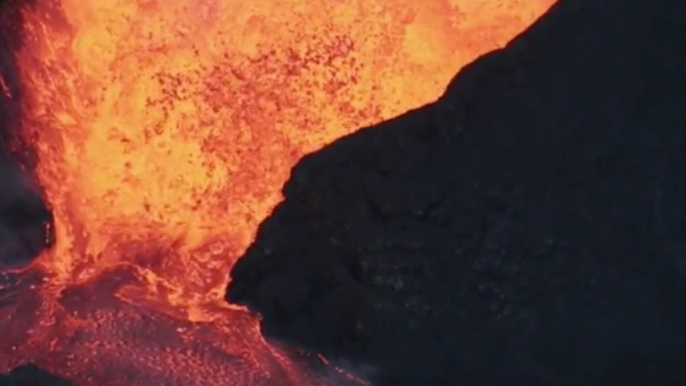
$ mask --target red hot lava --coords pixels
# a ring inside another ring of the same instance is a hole
[[[219,385],[226,386],[323,385],[329,382],[311,374],[282,350],[265,342],[259,331],[259,319],[246,310],[223,303],[229,269],[251,241],[256,227],[281,198],[279,192],[293,164],[302,156],[357,128],[378,122],[435,99],[458,68],[482,53],[501,46],[548,8],[553,0],[351,0],[347,1],[127,0],[34,0],[31,5],[4,4],[0,13],[21,12],[23,45],[13,53],[21,72],[21,137],[38,152],[37,178],[55,219],[55,246],[42,254],[22,273],[17,300],[0,308],[0,372],[29,361],[80,386]],[[10,92],[3,79],[3,92]]]

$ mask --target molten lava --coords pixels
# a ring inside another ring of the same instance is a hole
[[[23,138],[38,152],[37,177],[55,217],[55,246],[38,257],[19,279],[20,292],[14,305],[0,307],[0,372],[28,360],[79,385],[232,385],[241,386],[325,384],[290,356],[261,339],[258,317],[223,302],[229,269],[251,241],[258,224],[280,200],[280,189],[297,159],[358,128],[378,122],[435,99],[461,65],[507,42],[547,9],[553,0],[286,0],[36,0],[33,5],[22,5],[24,44],[14,53],[20,69]]]

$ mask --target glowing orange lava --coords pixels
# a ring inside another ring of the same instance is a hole
[[[25,278],[27,291],[11,310],[0,309],[0,328],[12,337],[0,345],[0,371],[29,360],[82,386],[219,385],[231,386],[312,385],[325,381],[310,375],[284,353],[261,339],[256,316],[223,302],[230,267],[249,244],[258,225],[280,200],[280,188],[298,158],[358,128],[378,122],[435,99],[461,65],[507,42],[549,7],[553,0],[252,0],[38,0],[36,6],[23,6],[25,46],[16,53],[25,95],[22,100],[23,134],[39,153],[37,174],[55,216],[56,246],[38,258]]]

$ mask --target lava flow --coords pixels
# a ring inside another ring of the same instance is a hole
[[[4,4],[0,12],[19,11],[23,16],[23,45],[14,52],[21,85],[21,134],[37,153],[36,176],[54,216],[55,245],[37,258],[17,279],[18,301],[0,308],[0,372],[29,361],[80,386],[185,385],[311,385],[332,382],[311,374],[293,355],[262,340],[258,316],[223,302],[230,267],[250,243],[258,224],[281,199],[279,191],[298,158],[358,128],[378,122],[435,99],[461,65],[507,42],[549,7],[553,0],[285,0],[36,0]]]

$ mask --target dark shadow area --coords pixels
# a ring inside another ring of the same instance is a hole
[[[19,367],[13,370],[8,374],[0,374],[0,386],[72,386],[72,384],[67,382],[47,373],[32,364]]]
[[[15,308],[2,308],[15,302],[19,291],[23,291],[40,279],[32,275],[23,275],[15,271],[27,266],[42,250],[52,245],[52,216],[33,175],[36,163],[35,154],[21,136],[21,115],[20,105],[22,94],[17,64],[13,54],[22,44],[21,32],[22,18],[18,5],[31,5],[33,0],[0,0],[0,313],[14,312]],[[0,386],[70,386],[67,382],[56,378],[33,365],[28,364],[14,369],[6,374],[0,373]],[[0,346],[4,351],[14,344],[17,337],[10,331],[2,330],[0,334]]]
[[[0,269],[23,267],[44,249],[52,244],[52,215],[42,197],[42,193],[34,177],[34,171],[36,164],[36,155],[21,136],[21,108],[22,91],[19,79],[19,71],[13,53],[20,49],[22,42],[21,32],[22,18],[18,5],[29,6],[32,1],[19,0],[0,1],[0,159]],[[0,274],[0,292],[2,287],[2,278]]]
[[[686,385],[686,221],[686,3],[677,1],[633,0],[563,0],[502,50],[490,53],[461,70],[438,101],[342,139],[300,160],[284,188],[285,200],[260,227],[257,239],[232,271],[227,298],[262,313],[264,331],[270,337],[294,343],[356,365],[370,366],[373,378],[384,385],[603,385]]]

